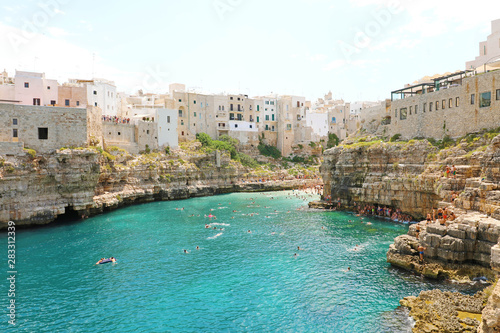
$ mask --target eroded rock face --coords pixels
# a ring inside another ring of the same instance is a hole
[[[458,293],[447,292],[443,292],[439,290],[433,290],[429,291],[422,291],[418,297],[412,296],[407,297],[400,301],[400,305],[410,308],[410,315],[416,322],[412,332],[418,333],[429,332],[476,332],[480,324],[481,315],[481,311],[483,307],[484,295],[480,292],[473,296],[469,296]]]
[[[71,214],[73,218],[96,214],[134,203],[162,200],[172,200],[234,192],[243,192],[268,191],[299,188],[305,184],[316,184],[320,181],[314,179],[300,180],[291,179],[283,181],[253,182],[239,182],[249,176],[250,170],[232,162],[228,154],[204,153],[198,151],[180,152],[176,155],[149,154],[137,156],[133,156],[115,151],[110,154],[100,154],[90,149],[68,149],[34,157],[28,156],[0,156],[0,229],[6,229],[8,221],[13,220],[18,226],[50,223],[63,214]],[[265,175],[260,178],[273,178],[272,175]]]

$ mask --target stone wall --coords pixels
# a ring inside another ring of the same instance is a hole
[[[384,126],[388,135],[401,134],[403,138],[408,139],[419,137],[429,137],[440,139],[446,135],[454,138],[478,131],[484,128],[490,129],[500,126],[500,100],[496,98],[497,92],[500,88],[500,70],[470,77],[464,78],[462,85],[410,97],[392,102],[391,113],[391,124]],[[491,92],[491,105],[487,107],[479,107],[480,93]],[[405,107],[407,114],[406,119],[401,119],[401,111]],[[471,97],[474,93],[474,104],[471,104]],[[433,104],[431,112],[429,103]]]
[[[25,146],[34,149],[38,152],[46,152],[66,146],[82,147],[87,145],[87,109],[77,108],[64,108],[20,105],[6,104],[0,104],[0,141],[13,141],[13,129],[17,129],[18,137],[18,141],[23,142]],[[17,125],[14,125],[14,119],[17,119]],[[46,133],[46,139],[43,137]]]

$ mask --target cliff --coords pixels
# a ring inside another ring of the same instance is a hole
[[[397,237],[387,253],[387,261],[393,265],[416,272],[431,278],[444,278],[467,282],[476,277],[485,276],[491,281],[496,280],[500,268],[500,180],[500,137],[494,133],[482,133],[464,137],[456,144],[446,149],[440,149],[426,140],[411,140],[407,142],[383,142],[379,140],[359,139],[326,151],[320,171],[324,181],[324,196],[330,196],[335,201],[340,198],[342,205],[348,209],[366,205],[378,205],[398,209],[420,221],[434,209],[447,207],[456,214],[457,218],[443,226],[438,223],[419,222],[419,233],[416,225],[410,226],[408,234]],[[411,315],[418,321],[413,332],[476,331],[479,325],[482,332],[500,332],[500,288],[498,284],[493,290],[487,304],[468,310],[461,306],[447,307],[448,302],[461,304],[457,296],[435,293],[431,304],[425,302],[431,297],[423,292],[418,298],[407,298],[401,303],[412,309]],[[457,167],[457,177],[446,177],[444,172],[447,165]],[[424,261],[419,260],[418,245],[424,246]],[[461,319],[457,314],[464,312],[468,313]],[[422,317],[416,309],[424,309]],[[452,203],[452,195],[456,197]]]
[[[16,221],[16,226],[25,226],[49,223],[61,217],[75,219],[100,213],[130,204],[160,200],[172,200],[234,192],[278,190],[300,188],[304,183],[280,169],[272,171],[265,167],[248,168],[230,159],[228,154],[216,151],[206,152],[196,145],[188,150],[178,150],[169,155],[162,153],[153,153],[138,155],[129,155],[124,151],[116,148],[106,152],[99,149],[62,149],[49,154],[31,154],[28,150],[15,156],[0,156],[0,229],[5,229],[9,220]],[[305,183],[318,183],[317,177],[311,177]],[[282,181],[272,181],[277,178],[287,178]]]

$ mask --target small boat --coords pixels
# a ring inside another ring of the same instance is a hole
[[[113,263],[116,262],[116,258],[112,257],[110,258],[105,258],[97,262],[96,265],[108,263],[113,262]]]

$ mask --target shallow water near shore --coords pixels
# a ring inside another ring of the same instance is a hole
[[[362,219],[348,213],[304,210],[308,202],[319,198],[294,191],[268,193],[243,193],[191,199],[183,201],[157,202],[129,207],[80,222],[17,231],[16,238],[16,327],[8,326],[6,314],[0,325],[0,331],[27,332],[343,332],[408,332],[411,324],[405,312],[398,308],[400,298],[431,289],[474,292],[471,287],[430,281],[391,267],[386,261],[386,252],[396,236],[406,233],[409,226],[368,217]],[[112,256],[119,260],[116,264],[94,265],[100,258]],[[7,249],[7,236],[5,232],[0,239],[0,248]],[[5,279],[0,285],[5,296],[9,288]],[[0,265],[6,274],[8,270],[6,257]],[[216,220],[204,216],[214,214]],[[8,307],[4,295],[3,308]]]

